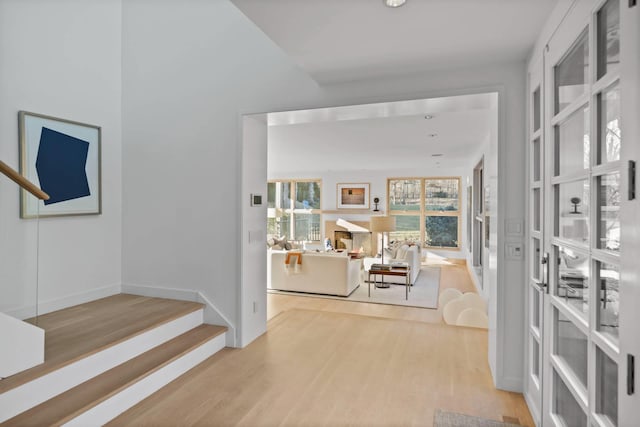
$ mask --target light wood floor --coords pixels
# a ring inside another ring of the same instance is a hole
[[[434,412],[437,408],[500,420],[504,417],[516,418],[525,426],[533,426],[521,394],[494,390],[487,362],[487,331],[375,317],[311,310],[290,309],[270,320],[268,332],[243,349],[225,349],[113,421],[110,426],[405,426],[431,426]]]
[[[243,349],[225,349],[113,421],[112,426],[349,426],[431,426],[434,412],[437,408],[498,420],[516,418],[524,427],[534,425],[521,394],[496,390],[493,386],[487,360],[487,330],[453,327],[442,324],[437,310],[359,303],[316,298],[269,295],[269,313],[268,332]],[[474,290],[464,266],[444,266],[441,277],[441,288],[456,287],[463,291]]]

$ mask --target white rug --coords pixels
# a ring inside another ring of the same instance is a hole
[[[395,284],[391,284],[389,288],[377,288],[371,282],[371,297],[368,297],[368,289],[369,283],[364,282],[348,297],[315,294],[283,291],[267,289],[269,293],[282,294],[335,299],[346,301],[351,301],[384,304],[407,306],[433,309],[437,309],[439,291],[440,267],[427,267],[423,266],[415,284],[410,289],[408,300],[405,299],[405,285]]]

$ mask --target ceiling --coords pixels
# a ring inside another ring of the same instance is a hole
[[[268,168],[270,175],[327,171],[344,171],[365,170],[372,171],[402,169],[448,169],[468,166],[473,156],[479,153],[480,146],[489,135],[492,122],[497,123],[497,94],[490,93],[421,100],[382,103],[345,107],[274,113],[267,114],[268,130]],[[436,158],[432,154],[443,154]]]
[[[230,0],[304,70],[321,84],[373,78],[395,77],[422,72],[525,59],[552,10],[560,0],[408,0],[403,7],[392,9],[384,6],[382,0]],[[269,173],[278,171],[295,172],[334,170],[386,170],[402,168],[446,168],[466,166],[488,135],[492,121],[496,119],[497,94],[484,94],[400,102],[268,114],[269,134]],[[433,115],[433,119],[425,120],[427,114]]]
[[[439,69],[449,69],[474,65],[525,59],[539,34],[547,18],[559,0],[408,0],[404,6],[394,9],[384,6],[382,0],[230,0],[296,63],[321,84],[334,82],[403,75]]]

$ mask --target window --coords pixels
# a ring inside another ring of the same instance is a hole
[[[460,179],[456,177],[436,178],[393,178],[388,180],[388,210],[390,215],[396,216],[396,231],[389,234],[391,240],[413,240],[422,242],[422,246],[437,248],[459,248],[460,218]]]
[[[321,241],[321,180],[283,180],[281,181],[273,181],[268,183],[267,197],[268,207],[267,230],[268,237],[283,236],[289,240],[300,241]]]
[[[555,85],[555,114],[560,112],[585,93],[588,80],[588,60],[589,56],[588,45],[588,33],[585,29],[568,53],[554,69]]]
[[[389,196],[388,194],[389,206],[388,212],[392,215],[397,215],[396,220],[396,231],[389,233],[389,240],[402,240],[421,241],[421,201],[421,179],[393,179],[388,181]]]
[[[455,248],[459,248],[460,198],[460,182],[459,178],[444,178],[442,179],[425,179],[425,246],[430,247]]]

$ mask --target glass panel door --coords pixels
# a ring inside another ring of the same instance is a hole
[[[543,402],[542,425],[559,426],[618,426],[618,403],[621,356],[619,334],[620,318],[621,225],[622,173],[621,152],[624,137],[621,131],[620,48],[620,0],[603,0],[597,4],[584,28],[576,34],[573,40],[559,38],[545,57],[545,79],[550,110],[543,125],[549,136],[542,147],[547,147],[540,198],[544,204],[541,222],[544,233],[541,247],[551,255],[548,265],[550,272],[549,295],[544,299],[543,322],[547,325],[542,342]]]
[[[528,127],[529,131],[528,146],[528,189],[529,225],[527,245],[528,298],[527,337],[527,350],[528,362],[526,366],[526,393],[533,417],[540,426],[542,406],[543,340],[543,303],[546,293],[546,267],[541,263],[546,259],[543,253],[544,246],[543,189],[544,145],[542,120],[543,114],[543,98],[542,75],[543,71],[542,58],[540,58],[536,67],[532,67],[529,74],[529,114]]]

